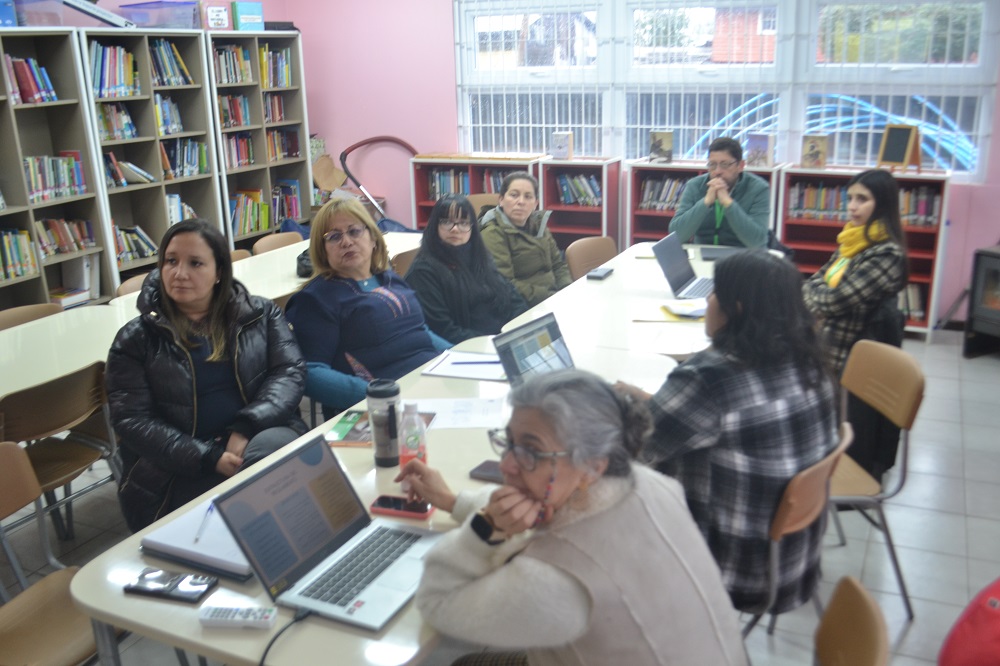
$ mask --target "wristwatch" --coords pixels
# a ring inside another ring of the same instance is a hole
[[[489,545],[497,545],[503,542],[505,539],[502,531],[498,530],[489,514],[485,510],[481,510],[474,516],[470,522],[471,527],[474,533],[481,539]]]

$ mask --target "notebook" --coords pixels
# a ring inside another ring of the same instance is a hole
[[[671,233],[653,245],[653,252],[670,286],[675,298],[701,298],[706,297],[712,292],[714,285],[712,278],[702,277],[696,277],[686,252],[675,232]]]
[[[533,375],[575,367],[553,313],[549,313],[537,319],[494,337],[493,342],[499,358],[511,386],[517,386]]]
[[[412,598],[422,573],[424,556],[440,535],[431,531],[380,518],[372,520],[322,435],[215,499],[216,506],[256,574],[275,604],[311,610],[322,616],[373,630],[379,630]]]

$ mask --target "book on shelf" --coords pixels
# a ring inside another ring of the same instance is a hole
[[[228,169],[236,168],[255,164],[254,146],[251,132],[236,132],[238,133],[227,134],[223,137],[225,150],[224,157],[227,170]]]
[[[747,166],[766,167],[771,167],[774,163],[775,141],[776,138],[774,134],[758,133],[747,133],[744,155]]]
[[[153,77],[153,84],[159,86],[172,86],[189,85],[194,83],[189,71],[174,42],[161,38],[151,40],[149,47]]]
[[[7,206],[6,202],[3,195],[2,190],[0,190],[0,210],[4,210]]]
[[[899,292],[898,301],[898,305],[900,310],[908,319],[920,321],[926,318],[922,289],[919,284],[909,283],[905,288]]]
[[[461,194],[466,195],[470,193],[469,182],[469,174],[467,169],[452,168],[454,169],[431,169],[428,175],[428,183],[429,199],[435,201],[447,194]]]
[[[139,225],[131,228],[120,227],[112,222],[113,229],[115,237],[117,257],[119,266],[132,261],[155,256],[157,252],[157,245]]]
[[[70,253],[97,246],[91,220],[42,219],[34,222],[41,253],[45,257],[60,254]]]
[[[103,157],[105,168],[106,181],[109,187],[126,187],[128,184],[121,170],[117,157],[113,151],[105,152]]]
[[[649,137],[650,142],[649,155],[650,162],[659,163],[668,163],[673,161],[673,130],[651,130]]]
[[[166,193],[166,199],[168,214],[168,223],[172,225],[184,220],[199,217],[193,208],[183,201],[180,194],[174,193]]]
[[[183,123],[178,105],[168,96],[163,96],[158,93],[154,93],[154,108],[159,136],[164,136],[178,133],[184,131]]]
[[[7,74],[8,93],[12,104],[17,105],[22,103],[19,87],[18,87],[11,57],[5,53],[4,60],[4,64]]]
[[[569,160],[573,160],[573,132],[552,132],[549,153],[553,158]]]
[[[803,135],[802,142],[802,152],[801,163],[802,167],[824,169],[827,163],[828,145],[829,135],[811,134]]]
[[[218,95],[219,120],[224,128],[238,127],[251,124],[250,122],[251,116],[248,98],[244,95],[240,94],[238,95]],[[272,122],[268,117],[268,103],[265,98],[265,122]]]
[[[118,167],[126,183],[131,184],[141,184],[157,182],[155,177],[150,173],[132,162],[124,160],[117,160]]]
[[[89,293],[91,299],[96,299],[100,297],[100,263],[95,254],[81,256],[80,258],[67,261],[61,264],[62,283],[63,287],[75,290],[85,291]]]
[[[270,203],[266,201],[262,190],[241,189],[235,192],[229,201],[233,234],[241,236],[271,228]]]
[[[67,288],[60,286],[49,289],[49,302],[58,304],[65,309],[88,303],[91,299],[91,294],[90,290]]]
[[[34,244],[28,231],[24,229],[0,229],[0,261],[2,261],[2,270],[0,270],[0,278],[10,279],[37,274],[40,270]]]
[[[561,205],[578,205],[592,207],[601,206],[601,200],[598,194],[600,187],[595,192],[596,179],[592,182],[585,174],[557,174],[555,178],[558,185],[558,197]]]
[[[39,65],[35,58],[17,58],[5,53],[5,58],[9,60],[10,65],[8,69],[13,71],[14,77],[12,83],[18,87],[20,103],[25,104],[58,101],[58,97],[49,78],[46,68]]]
[[[275,129],[266,131],[268,158],[269,161],[278,161],[284,159],[300,157],[299,136],[297,129]]]
[[[639,209],[644,210],[664,211],[675,209],[686,185],[690,178],[662,178],[648,177],[643,180],[640,193]]]
[[[188,138],[177,138],[175,139],[163,139],[159,142],[161,166],[166,180],[209,173],[207,149],[207,143]]]
[[[260,31],[264,29],[263,9],[262,2],[232,2],[232,17],[235,30],[244,31]]]
[[[292,179],[277,179],[272,192],[272,208],[279,224],[284,219],[298,220],[303,217],[299,181]]]
[[[119,102],[98,103],[97,115],[100,137],[102,141],[119,140],[124,140],[138,137],[138,132],[126,104]]]
[[[262,88],[284,88],[292,86],[291,67],[292,53],[290,47],[272,51],[270,44],[266,43],[259,48],[261,83]],[[261,28],[250,28],[256,30]]]
[[[62,151],[66,154],[58,156],[28,156],[23,158],[24,173],[29,192],[29,202],[34,203],[86,193],[86,185],[83,179],[83,166],[79,151]]]
[[[227,44],[214,46],[213,63],[218,83],[224,84],[253,83],[253,78],[249,49],[240,45]]]
[[[264,122],[269,123],[280,122],[286,120],[283,105],[284,96],[280,93],[264,93]],[[316,152],[317,156],[323,152]],[[249,116],[249,112],[247,112],[247,117]]]
[[[140,79],[138,75],[138,63],[132,53],[120,46],[106,46],[96,41],[92,41],[89,48],[91,72],[94,95],[99,98],[124,97],[137,95],[141,94]]]

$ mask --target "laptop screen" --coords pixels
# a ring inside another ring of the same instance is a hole
[[[695,274],[690,262],[686,251],[675,233],[671,233],[653,245],[653,252],[675,296],[679,294],[689,282],[695,279]]]
[[[368,514],[330,448],[321,435],[281,461],[265,469],[217,498],[215,504],[265,588],[274,599],[370,523]]]
[[[494,337],[493,342],[506,375],[512,386],[518,386],[531,376],[556,370],[574,367],[571,357],[553,314],[550,313],[528,323]]]

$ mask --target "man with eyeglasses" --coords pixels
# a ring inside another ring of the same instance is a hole
[[[741,145],[732,138],[720,137],[710,144],[707,166],[708,172],[687,182],[675,214],[668,228],[686,242],[711,245],[743,246],[750,248],[766,247],[770,221],[770,194],[768,182],[752,173],[744,172],[745,163]]]

